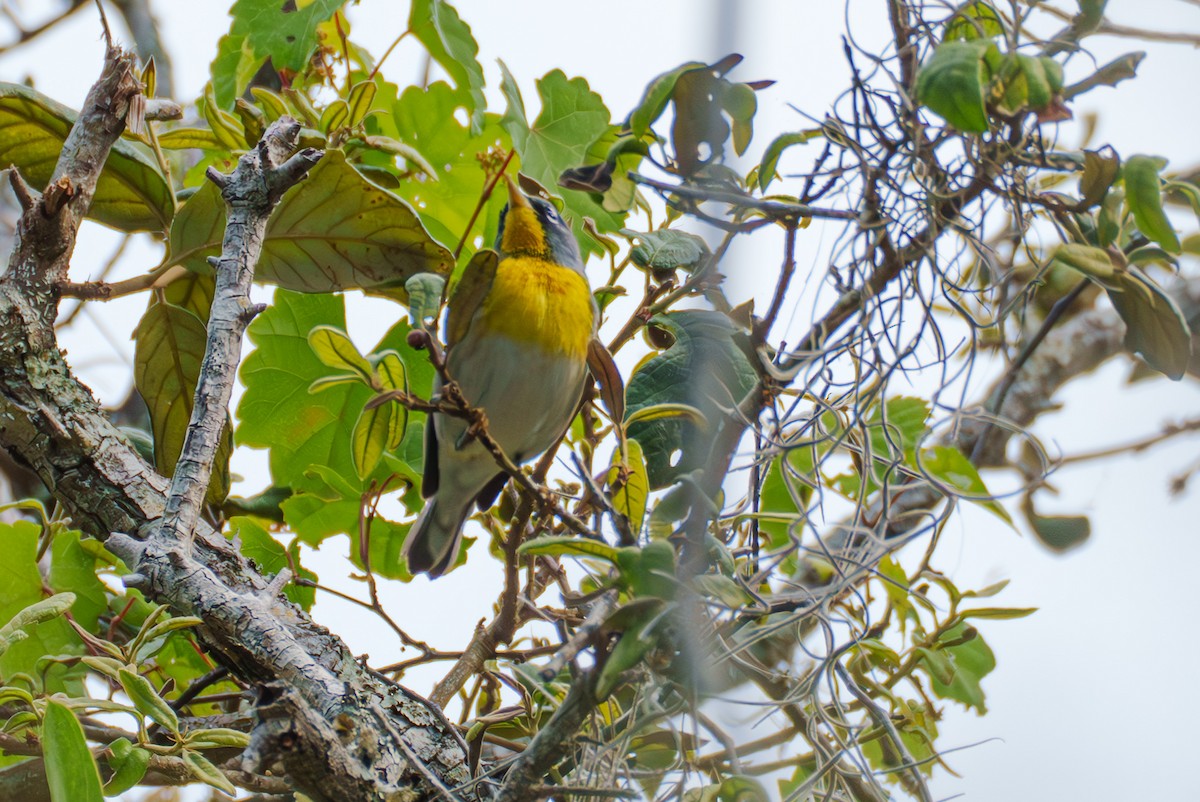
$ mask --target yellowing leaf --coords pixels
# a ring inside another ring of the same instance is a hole
[[[125,139],[120,139],[114,144],[99,180],[87,217],[123,231],[165,231],[174,213],[173,195],[149,148]],[[16,167],[29,184],[40,190],[49,182],[66,138],[78,115],[75,111],[25,86],[0,82],[0,165]]]
[[[622,467],[619,453],[615,455],[615,461],[608,474],[607,481],[608,487],[613,488],[612,502],[615,509],[628,520],[631,532],[636,535],[642,528],[646,511],[649,488],[649,482],[641,446],[636,440],[627,440],[626,445],[626,477],[621,479]]]

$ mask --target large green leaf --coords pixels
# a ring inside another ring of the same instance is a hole
[[[475,135],[455,117],[456,111],[465,107],[463,95],[444,82],[437,82],[427,87],[409,87],[398,98],[392,97],[391,118],[376,116],[368,119],[367,126],[378,126],[380,133],[395,137],[412,146],[433,166],[436,180],[422,174],[401,182],[395,192],[417,208],[431,233],[442,242],[455,246],[466,235],[464,254],[470,255],[477,247],[491,247],[497,231],[500,211],[505,204],[505,192],[494,192],[486,208],[478,217],[469,233],[465,230],[488,179],[477,157],[494,147],[509,148],[510,140],[495,114],[485,115],[482,133]]]
[[[49,620],[43,620],[22,628],[25,633],[24,638],[10,644],[0,656],[0,677],[9,677],[17,673],[27,673],[44,681],[44,690],[79,695],[83,694],[82,671],[80,667],[68,669],[60,663],[44,671],[36,666],[44,655],[83,654],[83,645],[64,617],[59,615]],[[18,521],[11,524],[0,523],[0,542],[4,547],[4,559],[0,561],[0,626],[7,623],[24,610],[44,601],[43,579],[38,568],[37,551],[41,528],[32,522]]]
[[[521,159],[521,171],[546,187],[555,187],[562,171],[585,163],[590,146],[608,131],[609,112],[599,95],[591,91],[584,78],[568,79],[561,70],[553,70],[536,83],[542,108],[532,125],[528,121],[520,92],[511,74],[501,64],[503,74],[502,89],[507,101],[507,109],[502,121]],[[575,233],[585,251],[599,249],[593,240],[584,235],[584,217],[591,217],[599,231],[615,231],[621,227],[625,215],[607,210],[588,192],[566,191],[564,198]]]
[[[348,163],[342,151],[331,151],[311,170],[308,179],[287,192],[270,218],[255,279],[296,291],[317,293],[353,289],[404,300],[404,281],[420,272],[449,273],[454,260],[447,249],[432,239],[413,210],[400,198],[368,181]],[[205,258],[218,253],[225,226],[225,205],[215,185],[206,184],[187,201],[176,217],[170,232],[170,261],[198,272],[210,272]]]
[[[276,541],[259,520],[248,516],[235,516],[228,521],[228,536],[237,542],[242,555],[252,560],[265,575],[274,576],[286,568],[292,570],[297,577],[315,581],[318,577],[310,570],[299,566],[299,555],[294,542],[290,548]],[[285,587],[284,592],[288,599],[307,610],[311,608],[315,600],[315,588],[299,585],[292,582]]]
[[[652,125],[664,112],[674,93],[676,84],[680,76],[687,71],[706,67],[703,62],[688,62],[672,70],[658,76],[649,84],[637,106],[631,113],[628,122],[634,136],[639,138],[649,133]]]
[[[205,323],[191,311],[171,303],[153,300],[135,331],[135,385],[148,406],[154,438],[155,468],[165,476],[172,476],[181,452],[193,409],[195,393],[205,352],[207,335]],[[211,503],[219,504],[229,492],[230,480],[228,463],[232,449],[231,429],[228,421],[223,430],[215,458],[212,477],[206,496]]]
[[[164,231],[170,223],[174,210],[173,195],[149,148],[125,139],[119,139],[113,146],[100,177],[88,217],[123,231]],[[44,187],[50,180],[65,140],[78,115],[75,111],[25,86],[0,82],[0,165],[16,167],[27,181],[36,188]]]
[[[308,341],[308,333],[319,324],[345,329],[344,301],[338,296],[300,294],[277,289],[273,304],[249,326],[248,335],[255,348],[242,364],[241,377],[246,389],[237,409],[237,439],[240,444],[270,449],[270,467],[274,484],[299,490],[311,485],[306,475],[310,465],[327,466],[357,493],[367,485],[357,477],[352,454],[352,433],[355,422],[374,391],[360,382],[341,383],[314,393],[309,390],[314,381],[339,371],[322,363]],[[424,398],[430,394],[433,372],[426,355],[411,348],[404,340],[410,328],[400,321],[384,337],[375,351],[395,350],[405,362],[410,389]],[[383,465],[370,476],[381,478],[389,473]]]
[[[304,68],[319,44],[318,27],[345,4],[345,0],[311,0],[307,2],[282,2],[278,0],[236,0],[229,12],[232,19],[230,31],[219,43],[217,56],[211,68],[217,99],[222,108],[231,107],[237,94],[244,89],[249,79],[269,56],[275,70],[299,71]]]
[[[476,136],[482,133],[487,102],[483,93],[484,83],[483,70],[477,59],[478,46],[469,27],[450,4],[441,0],[412,0],[408,27],[425,46],[431,57],[451,75],[460,91],[469,97],[471,105],[469,109],[471,135]]]
[[[628,384],[626,419],[642,408],[665,403],[687,404],[700,410],[708,422],[704,427],[684,416],[636,422],[628,427],[628,435],[643,445],[651,488],[661,488],[689,471],[706,466],[713,438],[723,425],[726,410],[736,407],[754,384],[756,375],[745,355],[734,343],[735,328],[724,314],[706,310],[685,310],[655,316],[649,324],[666,330],[675,340],[671,347],[649,360],[633,376]]]
[[[70,708],[56,701],[47,701],[42,727],[42,734],[46,776],[52,802],[104,802],[99,773],[94,759],[87,745],[82,727]]]
[[[108,606],[108,593],[104,584],[97,576],[97,561],[93,551],[84,548],[81,542],[81,532],[69,529],[55,535],[51,548],[51,557],[48,584],[56,592],[73,594],[76,600],[71,606],[71,614],[75,621],[86,629],[94,630],[100,615],[106,611]],[[89,541],[89,545],[95,545],[95,541]]]

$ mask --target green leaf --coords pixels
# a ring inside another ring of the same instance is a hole
[[[113,770],[113,774],[103,788],[104,796],[117,796],[134,787],[143,779],[150,762],[151,754],[148,750],[134,746],[126,738],[118,738],[109,745],[109,755],[107,762]]]
[[[990,75],[985,60],[989,55],[999,53],[991,39],[968,41],[948,41],[938,46],[933,55],[920,69],[915,83],[918,101],[942,117],[952,126],[964,132],[983,133],[990,129],[985,104],[985,93]]]
[[[33,603],[16,614],[0,629],[0,656],[4,653],[10,644],[29,637],[26,628],[43,622],[50,621],[64,614],[75,602],[75,595],[70,592],[57,594],[46,599]]]
[[[596,700],[604,700],[618,687],[623,673],[635,667],[655,644],[654,640],[646,631],[647,626],[660,616],[657,607],[641,611],[640,619],[627,627],[609,653],[596,680],[595,689]]]
[[[896,480],[896,466],[903,465],[916,469],[915,447],[926,432],[926,422],[929,416],[929,403],[923,399],[911,397],[893,397],[882,406],[875,404],[871,407],[865,426],[869,449],[864,449],[862,471],[867,479],[864,485],[860,471],[842,475],[835,480],[840,491],[849,497],[857,498],[868,496],[881,488],[886,479]]]
[[[598,558],[616,564],[619,550],[600,541],[562,536],[544,536],[526,542],[519,547],[518,553],[529,555],[562,556],[566,555],[573,556]]]
[[[553,70],[536,83],[542,107],[533,124],[528,123],[519,90],[502,62],[502,90],[509,104],[502,121],[521,160],[521,171],[546,187],[553,187],[564,170],[585,163],[589,147],[609,129],[609,112],[599,95],[591,91],[584,78],[568,79],[561,70]],[[573,230],[585,254],[599,251],[599,246],[589,237],[585,236],[584,217],[591,218],[600,232],[620,230],[624,214],[609,211],[589,193],[569,191],[563,194]]]
[[[236,796],[237,792],[236,788],[216,766],[200,753],[186,748],[182,754],[183,761],[192,777],[221,791],[231,796]]]
[[[709,424],[703,429],[688,419],[674,418],[635,422],[627,427],[628,436],[638,441],[644,450],[651,487],[656,489],[666,486],[682,475],[707,464],[711,442],[724,425],[725,409],[736,406],[755,384],[756,374],[743,353],[734,343],[735,327],[722,313],[704,310],[686,310],[655,316],[650,323],[667,331],[675,339],[670,348],[645,362],[628,382],[626,421],[640,410],[660,404],[682,404],[696,408]]]
[[[1036,612],[1038,608],[975,608],[977,609],[960,610],[958,616],[963,620],[974,618],[998,620],[1012,620],[1026,617]]]
[[[483,90],[485,84],[483,70],[477,59],[478,46],[468,25],[462,21],[454,7],[443,0],[415,0],[411,5],[408,27],[424,46],[434,60],[446,70],[454,80],[459,92],[470,98],[470,131],[472,136],[477,136],[483,132],[487,102]]]
[[[410,86],[398,98],[391,96],[391,119],[376,115],[368,120],[368,127],[378,125],[381,133],[402,141],[421,154],[434,171],[437,180],[410,180],[402,182],[395,192],[421,211],[422,219],[434,237],[447,244],[456,245],[461,238],[467,242],[462,254],[467,258],[478,247],[490,247],[496,235],[500,212],[505,203],[505,192],[494,192],[476,220],[471,221],[472,214],[481,197],[489,177],[476,157],[494,147],[507,148],[511,145],[507,132],[501,127],[498,114],[485,114],[483,131],[477,136],[455,118],[456,109],[464,108],[464,97],[444,82],[437,82],[426,88]],[[394,93],[396,88],[390,85],[386,91]]]
[[[1079,243],[1065,243],[1058,246],[1052,255],[1052,260],[1076,271],[1094,280],[1103,286],[1121,287],[1121,279],[1118,273],[1118,265],[1114,263],[1114,259],[1108,250]],[[1123,264],[1120,268],[1122,276],[1124,272]]]
[[[675,159],[683,175],[690,176],[708,164],[721,161],[730,131],[730,126],[723,116],[721,102],[732,84],[718,75],[711,65],[702,68],[684,71],[676,80],[672,97],[675,113],[671,131],[671,138]]]
[[[649,482],[641,446],[636,440],[627,440],[626,445],[626,458],[624,466],[627,470],[627,475],[624,481],[620,480],[622,464],[619,458],[619,452],[614,454],[614,461],[607,477],[607,485],[612,489],[612,503],[617,512],[624,516],[629,523],[630,531],[635,534],[641,531],[645,516],[649,491]]]
[[[357,418],[352,435],[352,451],[356,472],[360,479],[365,479],[371,475],[386,450],[393,449],[399,445],[399,436],[402,436],[407,419],[407,411],[402,405],[388,402],[369,408],[364,407]]]
[[[703,239],[693,234],[673,229],[661,229],[656,231],[646,232],[623,231],[629,238],[636,238],[637,244],[630,250],[630,257],[638,267],[655,271],[683,269],[690,272],[696,269],[710,254],[709,248]]]
[[[961,451],[952,446],[935,446],[923,450],[920,462],[922,468],[940,487],[942,491],[979,504],[1010,525],[1012,521],[1006,510],[992,498],[975,467]]]
[[[1034,513],[1031,506],[1027,511],[1027,520],[1034,533],[1042,544],[1059,554],[1068,551],[1087,541],[1091,534],[1090,521],[1087,516],[1045,516]]]
[[[219,106],[215,96],[213,86],[211,82],[205,87],[203,101],[200,105],[204,117],[217,140],[228,151],[244,150],[247,146],[244,128],[239,120]]]
[[[410,323],[415,327],[420,327],[437,319],[440,309],[446,281],[444,277],[436,274],[428,273],[422,273],[414,276],[406,282],[406,291],[408,295],[409,315]]]
[[[976,634],[968,639],[966,635],[969,625],[962,623],[949,630],[941,640],[945,642],[957,642],[957,644],[940,649],[938,653],[947,657],[953,666],[953,678],[946,683],[933,676],[930,684],[933,691],[938,697],[956,700],[969,708],[974,708],[981,715],[986,713],[985,695],[980,684],[981,679],[996,667],[995,656],[982,637]]]
[[[228,520],[228,537],[235,539],[243,556],[253,560],[263,574],[272,577],[286,568],[292,569],[296,576],[316,581],[317,577],[312,571],[300,566],[298,549],[293,548],[290,560],[289,550],[273,538],[264,526],[257,520],[248,516],[235,516]],[[283,590],[288,599],[308,611],[315,600],[315,588],[290,583]]]
[[[224,747],[232,747],[244,749],[250,744],[250,736],[244,732],[228,728],[192,729],[186,735],[185,743],[188,747],[196,749],[204,749]]]
[[[103,798],[99,773],[94,759],[87,745],[82,727],[70,708],[53,700],[47,700],[42,727],[43,750],[45,762],[46,777],[52,802],[102,802]]]
[[[135,343],[134,381],[139,393],[146,402],[150,416],[154,439],[155,468],[164,476],[172,476],[181,452],[193,409],[196,387],[200,376],[207,340],[206,324],[192,312],[170,303],[160,302],[154,298],[134,333]],[[230,484],[229,461],[232,448],[231,426],[227,420],[221,435],[207,496],[209,503],[219,504],[227,495]]]
[[[236,99],[249,84],[267,56],[256,54],[253,47],[244,34],[227,33],[218,40],[216,54],[210,66],[211,81],[217,103],[226,108],[232,107]]]
[[[635,138],[641,138],[650,131],[650,126],[661,116],[675,91],[675,84],[684,72],[707,66],[701,62],[688,62],[655,78],[647,88],[641,100],[630,115],[629,125]]]
[[[1063,98],[1070,99],[1100,86],[1107,86],[1114,87],[1121,81],[1135,77],[1139,64],[1146,57],[1146,52],[1130,52],[1119,57],[1099,68],[1095,73],[1079,82],[1063,89]]]
[[[87,217],[122,231],[163,231],[168,227],[174,213],[173,195],[150,149],[126,139],[117,139],[112,148],[99,179]],[[28,183],[39,190],[49,183],[66,138],[78,115],[75,111],[25,86],[0,82],[0,165],[15,166]]]
[[[357,373],[365,382],[371,383],[374,371],[370,363],[363,357],[345,332],[337,327],[326,325],[318,325],[309,332],[307,339],[318,359],[327,367]]]
[[[1018,53],[1004,54],[998,66],[996,85],[991,88],[997,112],[1010,116],[1028,109],[1042,111],[1055,102],[1056,96],[1062,89],[1062,73],[1060,64],[1049,57],[1036,57]]]
[[[1149,366],[1175,380],[1181,379],[1186,372],[1191,358],[1191,333],[1187,320],[1172,298],[1138,268],[1131,265],[1119,279],[1120,289],[1108,289],[1109,299],[1126,325],[1124,344],[1127,349],[1142,356]]]
[[[1079,185],[1081,196],[1081,204],[1084,209],[1100,205],[1120,172],[1120,160],[1110,148],[1099,151],[1084,151],[1084,168],[1080,177]]]
[[[996,9],[989,3],[981,0],[965,4],[957,9],[946,25],[943,35],[943,41],[958,40],[968,41],[980,39],[990,39],[1004,33],[1003,21]]]
[[[229,108],[265,59],[269,56],[275,70],[302,71],[319,45],[318,27],[344,5],[344,0],[313,0],[297,3],[286,3],[275,0],[236,0],[229,12],[232,22],[229,34],[221,40],[217,57],[212,66],[214,84],[218,89],[217,99],[222,108]]]
[[[103,567],[104,562],[97,559],[94,549],[85,548],[81,541],[82,535],[78,530],[61,531],[53,536],[48,584],[57,593],[69,593],[74,595],[75,601],[70,608],[72,618],[81,626],[90,631],[94,631],[98,620],[108,609],[109,590],[97,575],[98,567]],[[97,546],[96,542],[88,540],[88,546]]]
[[[198,149],[209,151],[221,151],[226,150],[211,129],[205,128],[177,128],[162,133],[158,135],[159,146],[165,150]]]
[[[807,506],[812,496],[817,480],[815,469],[819,456],[829,450],[828,440],[820,445],[798,445],[789,443],[786,453],[772,460],[764,478],[760,495],[760,510],[759,529],[766,537],[768,547],[772,549],[779,548],[789,543],[792,535],[799,536],[805,522],[802,512]],[[815,432],[805,440],[826,440]],[[797,476],[806,478],[807,482],[799,480]],[[785,464],[788,476],[784,477]]]
[[[157,692],[149,681],[140,675],[122,668],[119,672],[119,682],[137,710],[173,734],[179,734],[179,721],[176,713]]]
[[[378,90],[378,84],[372,79],[371,81],[362,81],[354,85],[348,94],[347,103],[349,111],[349,117],[347,124],[352,127],[359,125],[366,117],[370,111]]]
[[[665,540],[652,540],[643,547],[626,547],[617,549],[616,560],[619,576],[622,582],[635,596],[668,600],[674,597],[676,588],[675,575],[675,554],[673,546]]]
[[[80,666],[69,668],[60,664],[47,668],[38,666],[44,655],[83,654],[87,650],[60,610],[52,614],[61,605],[69,606],[70,595],[60,593],[48,606],[44,605],[43,578],[38,567],[38,549],[41,527],[29,521],[18,521],[10,524],[0,523],[0,543],[4,543],[4,559],[0,561],[0,621],[9,625],[0,632],[0,639],[21,629],[26,636],[18,641],[10,640],[0,655],[0,676],[9,681],[15,676],[22,673],[37,677],[39,689],[48,693],[63,692],[75,696],[84,695],[82,680],[85,670]],[[35,612],[25,612],[32,607]]]
[[[1140,231],[1172,254],[1180,254],[1181,245],[1173,226],[1164,211],[1162,190],[1159,174],[1163,161],[1149,156],[1135,155],[1126,161],[1123,168],[1123,175],[1126,193],[1126,202]]]
[[[343,330],[346,324],[343,299],[328,295],[304,295],[277,289],[274,303],[251,323],[247,334],[256,348],[244,361],[240,375],[246,389],[238,407],[238,443],[270,450],[270,467],[274,484],[302,491],[316,486],[308,474],[311,465],[325,466],[344,482],[345,493],[357,499],[365,485],[359,481],[352,456],[352,426],[375,391],[363,384],[339,384],[314,395],[308,391],[313,381],[335,372],[319,361],[306,339],[312,328],[324,324]],[[404,360],[411,392],[428,398],[432,386],[433,370],[426,355],[407,346],[408,326],[402,321],[391,328],[374,351],[394,350]]]
[[[404,300],[404,283],[409,277],[420,272],[448,273],[454,263],[450,252],[430,237],[416,214],[403,200],[369,182],[349,164],[341,151],[332,150],[311,170],[308,179],[286,193],[269,220],[255,280],[302,292],[319,293],[353,289]],[[180,210],[172,226],[170,236],[170,262],[200,273],[211,272],[205,257],[218,254],[225,225],[225,206],[214,184],[208,183],[195,193]]]
[[[760,191],[764,192],[776,176],[779,161],[784,151],[795,145],[804,144],[813,139],[823,136],[823,129],[812,129],[807,131],[782,134],[770,142],[764,151],[762,159],[757,169],[757,180]]]
[[[349,106],[344,100],[338,99],[326,106],[322,113],[319,125],[319,129],[325,133],[329,134],[349,124],[350,116]]]

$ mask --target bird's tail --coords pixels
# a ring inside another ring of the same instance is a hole
[[[454,564],[458,556],[462,539],[462,528],[470,509],[470,502],[461,508],[446,504],[435,496],[427,499],[422,511],[412,526],[404,544],[403,551],[411,574],[426,573],[432,578],[439,577]]]

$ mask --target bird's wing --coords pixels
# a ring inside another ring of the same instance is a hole
[[[474,254],[465,269],[448,304],[447,335],[447,342],[450,347],[464,338],[471,324],[492,286],[500,258],[496,252],[488,249],[481,249]]]

